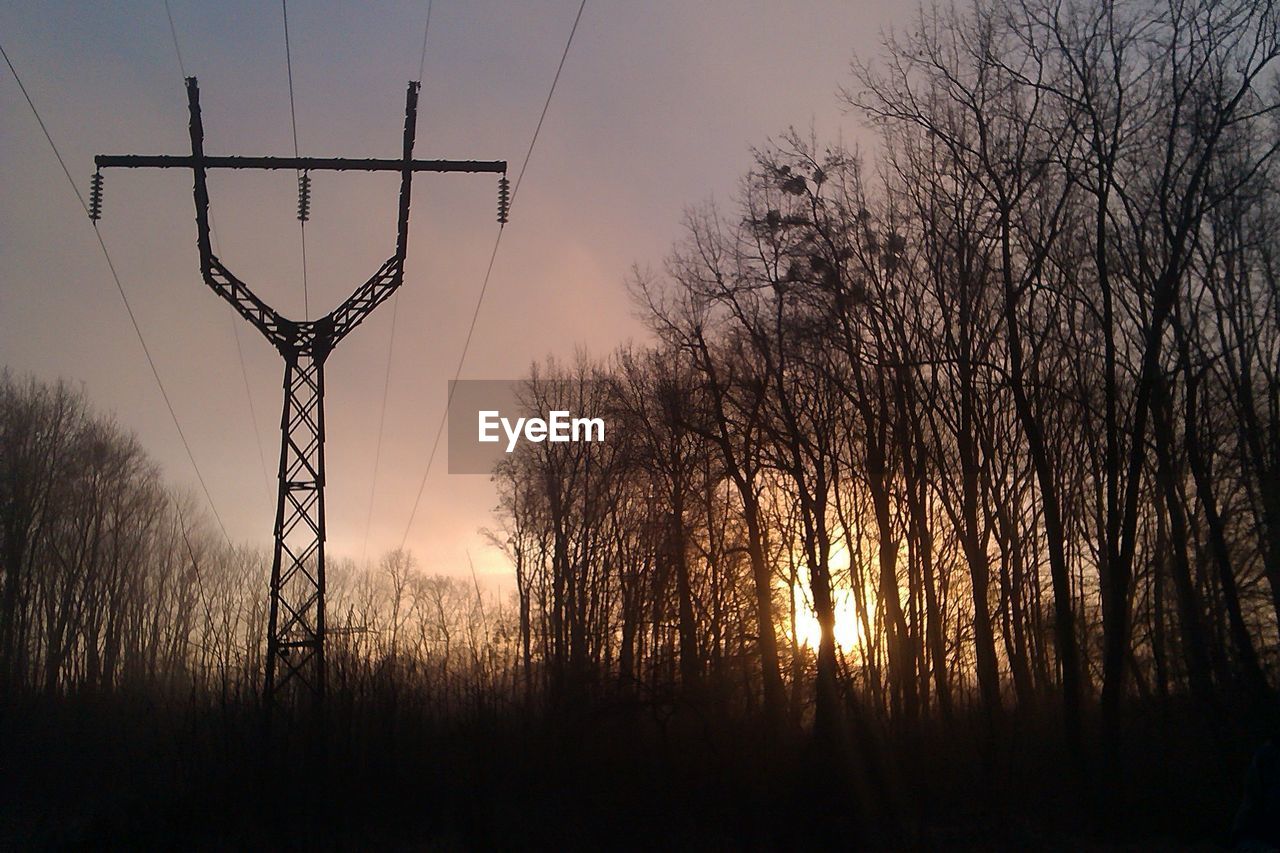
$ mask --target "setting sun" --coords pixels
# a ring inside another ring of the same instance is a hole
[[[834,603],[834,636],[837,647],[846,654],[862,644],[863,632],[852,590],[847,588],[840,588],[833,591]],[[793,592],[795,617],[794,640],[803,646],[816,651],[821,640],[821,627],[813,609],[807,590],[798,585]]]

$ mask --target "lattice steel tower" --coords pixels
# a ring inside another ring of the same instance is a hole
[[[206,156],[197,80],[193,76],[186,81],[190,119],[191,156],[100,155],[95,158],[97,168],[190,168],[194,177],[194,199],[201,270],[205,283],[239,312],[278,350],[284,361],[284,400],[280,423],[281,435],[263,701],[269,710],[287,695],[308,695],[322,701],[326,688],[324,388],[324,363],[339,342],[402,284],[407,245],[412,176],[416,172],[483,172],[500,174],[498,220],[506,222],[508,190],[505,161],[413,160],[419,82],[408,83],[401,159]],[[211,248],[207,171],[221,169],[291,169],[299,172],[299,220],[308,218],[310,171],[389,171],[401,173],[395,253],[338,307],[318,320],[289,320],[269,306],[225,267]],[[101,212],[102,178],[99,170],[92,183],[90,214],[96,220]]]

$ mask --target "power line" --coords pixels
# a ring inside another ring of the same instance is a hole
[[[388,396],[398,312],[398,293],[392,299],[391,322],[377,435],[375,446],[375,454],[361,555],[362,562],[366,555],[376,491],[384,433],[385,419]],[[433,0],[428,0],[418,71],[418,80],[421,84],[424,72]]]
[[[233,334],[237,352],[240,362],[243,383],[250,416],[254,426],[255,435],[259,438],[256,443],[262,471],[264,485],[269,505],[273,499],[271,492],[264,452],[246,368],[236,321],[234,316],[230,316]]]
[[[175,51],[182,76],[184,80],[187,77],[175,25],[169,2],[169,0],[165,0],[164,4]]]
[[[450,386],[445,408],[437,428],[425,471],[420,482],[406,527],[399,548],[403,549],[406,543],[440,443],[459,376],[470,344],[477,319],[491,275],[504,227],[500,225],[486,270],[481,289],[462,351],[454,376],[454,381]]]
[[[252,424],[263,475],[263,480],[269,504],[273,503],[259,424],[257,420],[242,347],[235,318],[231,316],[231,328],[244,385],[250,418]],[[170,7],[169,0],[165,0],[165,8],[175,53],[183,81],[187,76],[174,20]],[[210,233],[216,249],[221,254],[217,229],[210,211]]]
[[[229,315],[234,340],[241,371],[246,400],[255,437],[263,479],[264,487],[269,505],[273,503],[273,497],[270,485],[270,479],[266,462],[260,428],[256,415],[256,408],[254,404],[241,342],[238,330],[238,324],[234,315]],[[210,232],[216,251],[221,254],[218,238],[211,211],[210,216]]]
[[[400,545],[403,550],[415,518],[425,486],[435,458],[447,419],[453,395],[470,347],[480,311],[483,304],[504,230],[504,224],[500,224],[458,363],[449,392],[445,409],[439,422],[426,468],[419,486]],[[528,166],[573,41],[587,1],[582,0],[579,7],[538,121],[513,187],[509,206],[513,204]]]
[[[391,327],[387,351],[387,355],[377,436],[375,447],[375,455],[361,556],[362,561],[367,553],[367,547],[371,524],[384,432],[386,410],[391,372],[392,358],[397,317],[398,295],[392,296]]]
[[[287,75],[288,79],[292,134],[295,157],[299,156],[296,116],[291,59],[291,52],[287,12],[287,0],[282,0],[282,12],[286,52]]]
[[[282,13],[284,29],[291,123],[293,143],[295,158],[299,156],[299,152],[293,78],[291,60],[291,52],[287,11],[287,0],[282,0]],[[302,277],[304,293],[304,319],[309,320],[309,301],[307,277],[307,259],[305,233],[305,222],[300,211],[299,217],[300,225],[302,268]],[[300,182],[303,174],[298,172]]]
[[[427,12],[419,64],[417,81],[421,82],[424,70],[428,37],[433,1],[428,0]]]
[[[217,523],[229,546],[232,542],[214,502],[157,368],[116,269],[96,222],[93,222],[94,233],[136,335],[182,444]],[[87,216],[88,207],[58,148],[16,69],[4,48],[0,44],[0,52],[26,100],[78,201]]]
[[[571,30],[534,132],[521,167],[518,173],[512,191],[510,204],[514,204],[515,199],[549,109],[550,104],[559,80],[586,4],[586,0],[582,0],[574,21]],[[499,228],[499,237],[503,229]]]

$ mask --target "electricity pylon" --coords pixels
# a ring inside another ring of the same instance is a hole
[[[97,168],[191,168],[194,178],[194,199],[201,270],[206,285],[228,302],[278,350],[284,361],[284,400],[280,424],[281,434],[263,702],[270,710],[288,690],[322,701],[325,694],[325,566],[324,363],[335,347],[402,284],[407,245],[411,182],[414,172],[499,172],[499,221],[506,222],[508,190],[505,161],[413,160],[419,82],[407,85],[402,159],[206,156],[197,79],[186,78],[190,122],[191,156],[100,155],[95,158]],[[308,218],[310,171],[393,171],[401,174],[395,253],[363,284],[329,314],[315,320],[293,321],[274,310],[222,264],[211,248],[207,171],[221,169],[287,169],[299,171],[299,220]],[[96,221],[101,212],[102,182],[100,170],[93,178],[90,214]]]

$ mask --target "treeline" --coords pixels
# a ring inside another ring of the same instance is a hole
[[[3,557],[0,596],[0,669],[5,697],[126,693],[169,699],[175,707],[210,704],[251,708],[258,702],[262,680],[270,551],[230,544],[190,496],[170,490],[135,438],[89,408],[82,393],[65,384],[47,385],[6,372],[0,375],[0,541]],[[409,553],[391,552],[371,567],[357,567],[352,560],[329,561],[328,609],[336,626],[330,639],[330,683],[339,694],[354,699],[395,691],[412,696],[424,710],[445,713],[511,693],[501,684],[512,645],[504,608],[461,579],[423,574]]]
[[[856,62],[843,101],[880,135],[872,169],[860,154],[793,132],[760,150],[733,203],[693,207],[663,271],[637,270],[631,289],[660,343],[536,369],[525,384],[530,409],[607,417],[606,444],[526,444],[498,469],[502,544],[517,570],[523,684],[554,699],[616,693],[707,697],[776,722],[812,720],[821,735],[871,717],[900,730],[976,711],[995,732],[1006,714],[1051,710],[1075,747],[1099,718],[1104,757],[1118,749],[1124,709],[1135,702],[1269,708],[1275,691],[1280,590],[1280,210],[1276,161],[1280,18],[1272,2],[1064,2],[1031,0],[927,11],[886,40],[875,63]]]

